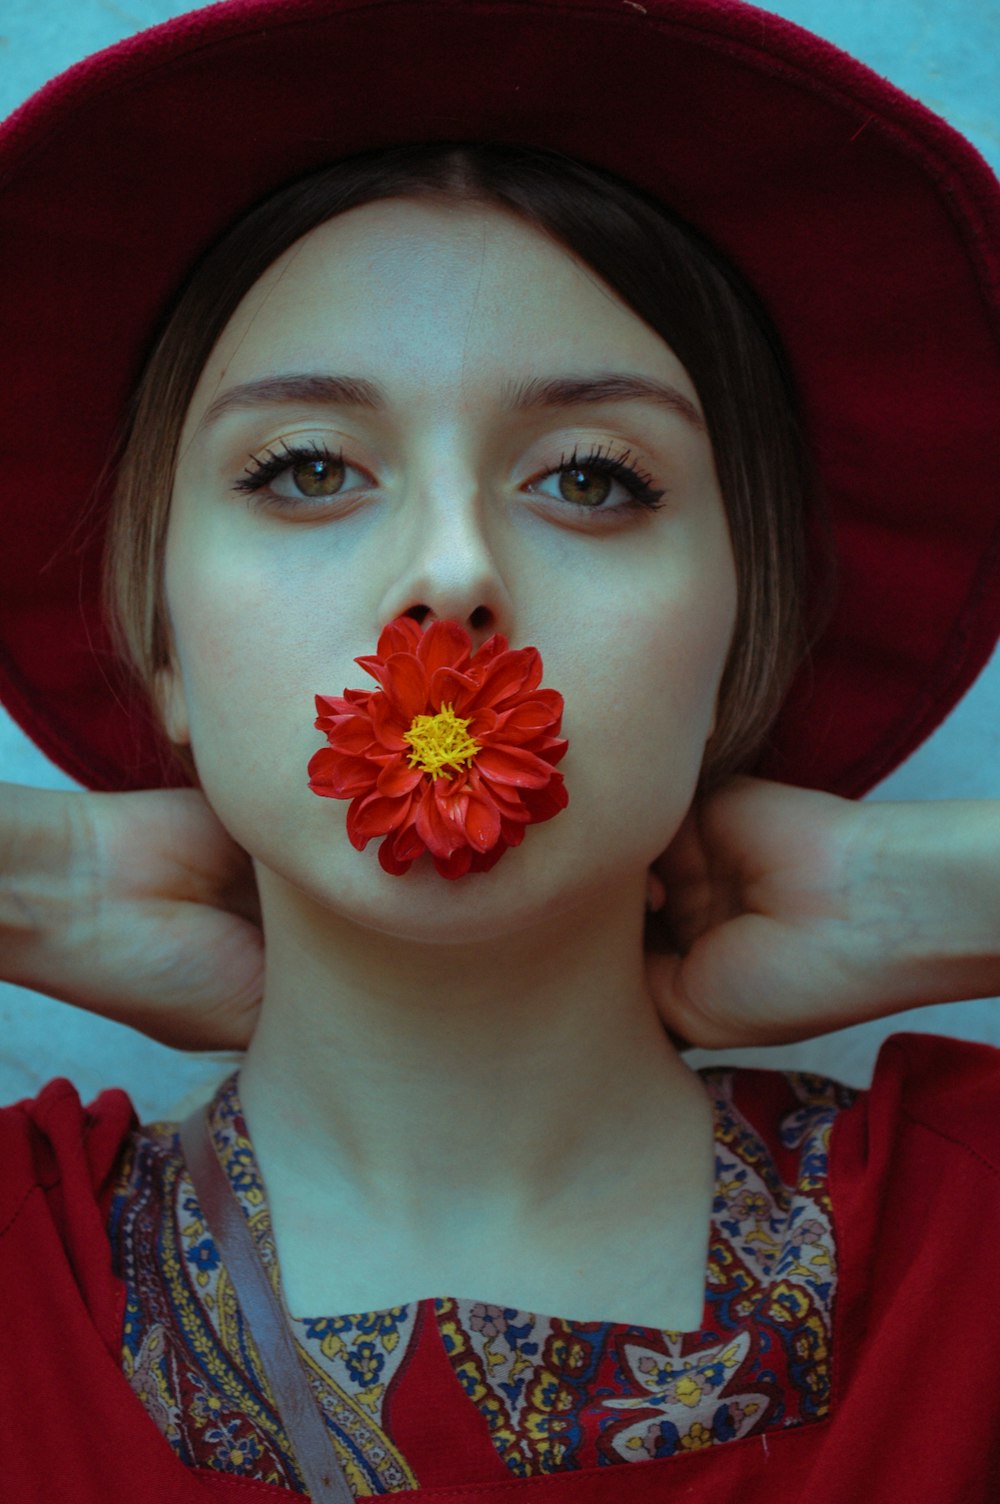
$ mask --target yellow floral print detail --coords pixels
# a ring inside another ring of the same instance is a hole
[[[678,1380],[673,1387],[673,1393],[681,1403],[693,1408],[699,1404],[704,1396],[702,1386],[689,1376]]]
[[[769,1313],[774,1320],[786,1324],[799,1321],[809,1309],[809,1301],[805,1294],[800,1290],[783,1280],[775,1285],[769,1305]]]
[[[699,1450],[712,1445],[712,1434],[701,1422],[696,1422],[686,1436],[681,1438],[681,1446],[687,1450]]]

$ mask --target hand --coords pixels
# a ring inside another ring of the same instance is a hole
[[[666,1026],[684,1041],[708,1048],[790,1042],[928,1003],[1000,992],[1000,818],[996,801],[906,803],[860,802],[740,776],[695,804],[668,850],[652,869],[652,888],[665,902],[647,926],[649,984]]]
[[[32,844],[43,852],[46,869],[25,877],[19,909],[33,918],[5,948],[4,974],[11,980],[124,1023],[168,1045],[184,1049],[245,1048],[253,1031],[263,986],[263,942],[255,882],[249,857],[230,839],[200,793],[192,789],[123,794],[54,793],[11,789],[21,809],[26,806],[18,851],[24,853]]]

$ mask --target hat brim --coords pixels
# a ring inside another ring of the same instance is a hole
[[[173,782],[150,723],[122,694],[99,604],[99,569],[111,480],[106,463],[154,330],[190,267],[236,216],[282,183],[339,158],[381,145],[437,139],[526,143],[556,149],[631,180],[703,230],[755,286],[787,346],[838,551],[838,592],[832,619],[791,691],[756,772],[845,795],[860,795],[889,773],[933,730],[987,662],[1000,630],[1000,186],[978,154],[941,120],[827,43],[780,19],[734,0],[450,0],[233,0],[152,29],[69,70],[13,115],[0,132],[0,340],[5,366],[0,408],[2,555],[0,559],[0,692],[12,715],[56,764],[93,789],[133,789]]]

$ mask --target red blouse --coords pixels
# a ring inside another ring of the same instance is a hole
[[[723,1069],[701,1073],[715,1105],[717,1180],[702,1329],[680,1334],[527,1313],[446,1297],[381,1312],[294,1321],[294,1329],[354,1492],[517,1504],[545,1504],[566,1494],[588,1504],[680,1499],[765,1504],[905,1499],[908,1504],[983,1504],[1000,1496],[1000,1320],[989,1297],[1000,1241],[1000,1050],[927,1036],[897,1035],[882,1048],[870,1091],[856,1093],[814,1076]],[[37,1099],[0,1111],[0,1453],[5,1501],[160,1501],[288,1497],[302,1486],[169,1127],[139,1128],[125,1094],[108,1091],[87,1111],[68,1082],[55,1081]],[[275,1261],[262,1187],[232,1078],[215,1097],[212,1129],[264,1259]],[[988,1297],[972,1311],[973,1274]]]

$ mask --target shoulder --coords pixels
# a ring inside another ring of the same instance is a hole
[[[900,1033],[886,1041],[878,1057],[872,1091],[898,1091],[901,1109],[910,1117],[935,1131],[950,1130],[983,1142],[984,1147],[995,1148],[1000,1136],[1000,1050],[992,1045],[934,1035]]]
[[[18,1328],[19,1336],[10,1338],[11,1350],[35,1355],[58,1344],[63,1352],[90,1352],[95,1332],[109,1351],[116,1351],[124,1291],[112,1272],[106,1219],[120,1156],[129,1144],[137,1118],[124,1091],[106,1091],[86,1107],[70,1082],[57,1078],[33,1098],[0,1110],[0,1288],[18,1290],[19,1309],[5,1311],[5,1330]]]
[[[927,1153],[933,1150],[941,1161],[976,1163],[985,1175],[1000,1176],[1000,1049],[990,1045],[929,1034],[902,1033],[889,1037],[879,1052],[870,1089],[861,1095],[869,1153],[914,1141]]]
[[[790,1148],[799,1151],[811,1140],[828,1153],[832,1184],[844,1204],[855,1196],[891,1199],[905,1187],[925,1204],[930,1180],[952,1204],[979,1207],[988,1199],[997,1206],[1000,1227],[1000,1197],[992,1194],[1000,1177],[1000,1049],[989,1045],[929,1034],[898,1033],[883,1042],[869,1087],[861,1089],[810,1073],[738,1068],[727,1073],[730,1100],[767,1144],[779,1163]]]
[[[1000,1243],[1000,1052],[992,1046],[927,1034],[903,1033],[889,1037],[879,1052],[870,1087],[857,1093],[854,1103],[839,1114],[832,1131],[830,1160],[831,1186],[846,1250],[853,1249],[860,1269],[872,1270],[879,1259],[898,1274],[919,1247],[927,1269],[935,1269],[937,1282],[956,1280],[967,1285],[972,1272],[966,1263],[970,1247]]]
[[[110,1190],[116,1163],[138,1120],[127,1093],[116,1089],[103,1092],[93,1103],[84,1106],[74,1085],[61,1077],[47,1084],[37,1096],[0,1109],[0,1237],[9,1228],[25,1198],[37,1190],[62,1205],[81,1196],[98,1203]]]
[[[1000,1174],[1000,1049],[991,1045],[930,1034],[902,1032],[889,1037],[880,1048],[869,1087],[861,1089],[809,1072],[737,1068],[730,1073],[732,1095],[760,1130],[776,1136],[789,1114],[798,1117],[803,1111],[828,1121],[842,1139],[854,1139],[857,1150],[869,1158],[913,1139],[931,1140],[978,1159],[984,1168]]]

